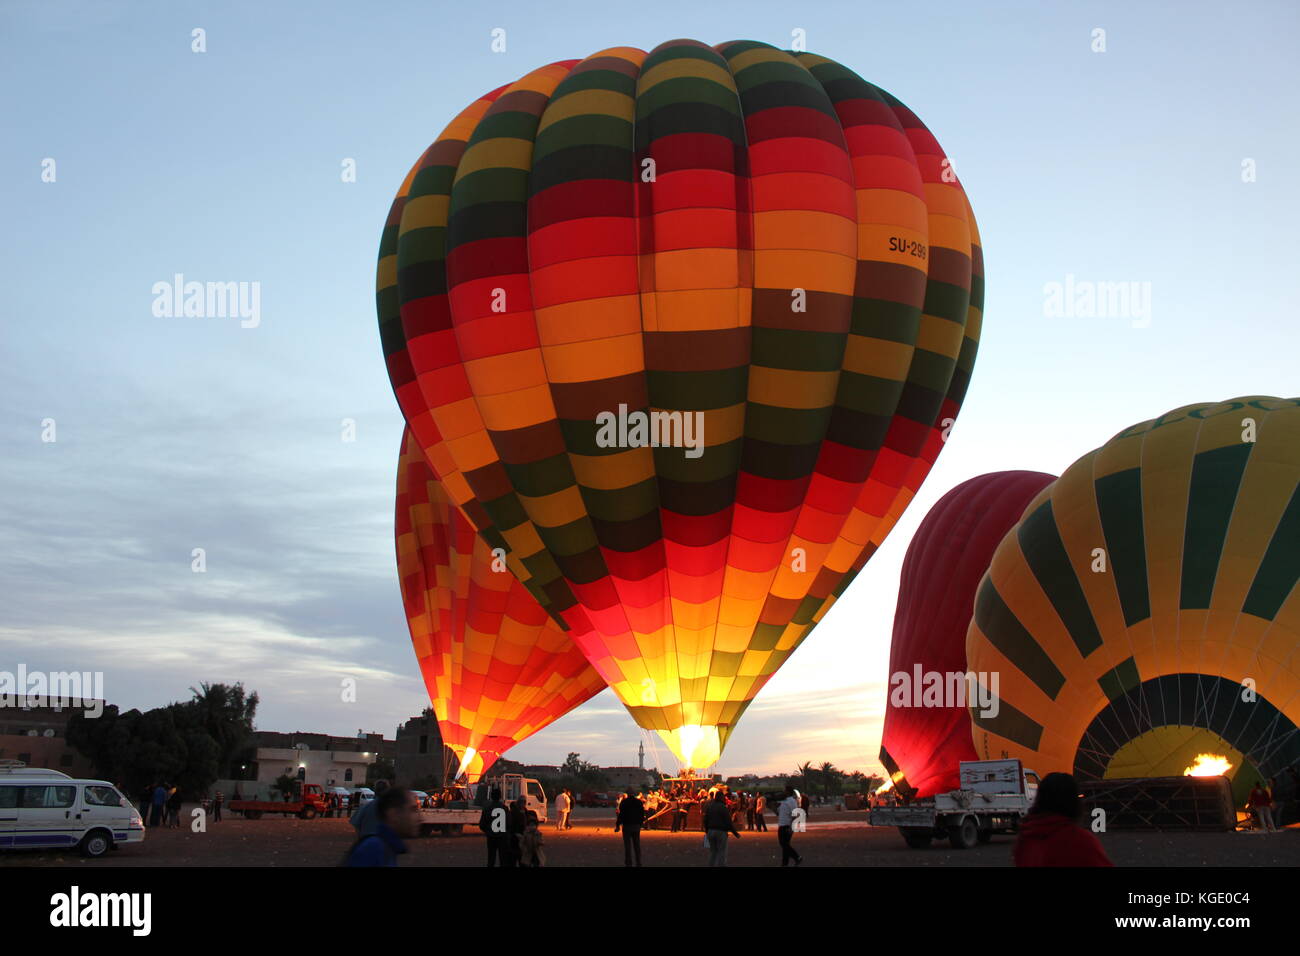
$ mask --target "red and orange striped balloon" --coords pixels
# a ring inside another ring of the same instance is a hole
[[[927,474],[964,396],[977,349],[983,294],[982,257],[971,207],[938,142],[905,105],[830,59],[744,40],[715,46],[679,39],[647,52],[625,46],[542,67],[466,107],[416,163],[393,205],[381,243],[377,300],[385,355],[402,410],[456,504],[486,539],[508,549],[512,568],[571,635],[641,726],[659,731],[685,765],[714,763],[743,710],[876,550]],[[666,446],[604,441],[607,415],[670,415]]]
[[[476,781],[502,753],[599,692],[605,685],[570,639],[508,570],[494,571],[492,550],[449,501],[409,429],[404,436],[397,481],[396,548],[401,590],[416,655],[443,738],[461,760],[458,771]]]

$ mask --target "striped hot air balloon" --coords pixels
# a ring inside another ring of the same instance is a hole
[[[457,504],[479,503],[471,523],[509,549],[511,566],[574,639],[642,727],[657,730],[687,767],[712,765],[744,709],[876,550],[929,471],[964,396],[977,349],[983,295],[982,256],[971,208],[939,143],[904,104],[830,59],[745,40],[710,46],[677,39],[651,51],[620,47],[545,66],[482,97],[457,116],[413,167],[394,202],[381,243],[377,294],[382,342],[399,404],[419,441],[439,444],[431,461]]]
[[[1182,775],[1206,755],[1228,768],[1238,795],[1300,758],[1300,452],[1300,398],[1245,397],[1218,403],[1186,406],[1128,428],[1078,461],[1029,505],[1021,522],[1000,544],[978,595],[966,645],[969,668],[999,678],[997,714],[973,713],[975,750],[983,757],[1017,756],[1040,772],[1065,771],[1082,778]]]
[[[453,506],[427,464],[423,452],[409,430],[404,435],[397,480],[396,547],[401,591],[415,652],[444,742],[460,759],[456,772],[476,781],[501,754],[599,692],[605,685],[570,639],[508,570],[494,570],[492,549]]]
[[[959,787],[959,761],[975,759],[966,699],[970,683],[953,677],[967,674],[966,639],[976,593],[999,542],[1018,521],[1030,501],[1055,479],[1052,475],[1030,471],[1004,471],[977,476],[959,484],[941,498],[921,522],[910,543],[903,564],[890,653],[890,676],[880,759],[901,793],[922,798]]]

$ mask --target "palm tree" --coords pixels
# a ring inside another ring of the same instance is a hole
[[[834,767],[833,763],[827,761],[822,763],[819,769],[820,778],[821,778],[825,797],[829,800],[831,795],[830,791],[832,782],[840,776],[840,771]]]
[[[810,786],[810,779],[814,769],[811,761],[806,761],[797,767],[795,773],[795,777],[801,790],[807,790]]]

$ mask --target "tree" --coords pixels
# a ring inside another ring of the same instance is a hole
[[[282,797],[286,797],[294,793],[297,783],[294,778],[286,774],[281,774],[272,785],[272,789],[279,792]]]
[[[217,745],[218,777],[230,777],[232,767],[247,747],[252,735],[255,714],[259,701],[256,691],[247,697],[241,682],[231,685],[202,682],[199,689],[189,688],[194,698],[187,704],[173,705],[179,707],[188,707],[197,725],[203,729]]]
[[[369,787],[379,780],[393,781],[396,776],[395,766],[392,761],[382,757],[377,757],[375,762],[367,766],[366,777],[366,782]]]
[[[838,793],[839,788],[838,784],[842,773],[830,762],[826,761],[821,764],[818,771],[822,784],[824,796],[829,799],[831,795],[832,785],[836,785],[835,788]]]

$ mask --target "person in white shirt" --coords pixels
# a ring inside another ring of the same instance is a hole
[[[791,844],[794,818],[794,811],[799,808],[799,802],[792,785],[787,785],[784,798],[779,804],[777,809],[778,839],[782,852],[782,867],[787,866],[792,859],[796,865],[802,864],[802,857],[793,848]]]
[[[562,830],[571,828],[569,821],[572,808],[572,798],[568,790],[564,789],[558,794],[555,801],[556,813],[556,830]]]

